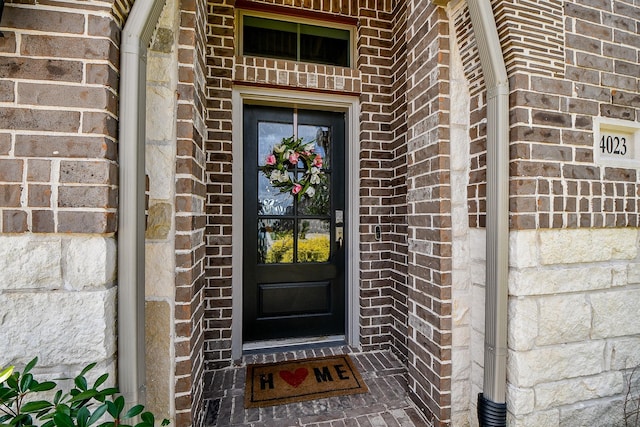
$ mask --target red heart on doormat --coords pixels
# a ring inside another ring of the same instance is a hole
[[[280,377],[290,385],[295,388],[296,388],[305,380],[308,375],[308,370],[305,368],[299,368],[293,372],[285,370],[279,372]]]

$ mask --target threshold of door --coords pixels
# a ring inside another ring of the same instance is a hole
[[[261,353],[265,351],[288,351],[305,349],[323,346],[345,345],[346,343],[344,335],[333,335],[331,336],[309,337],[259,341],[244,343],[243,346],[243,354],[250,354]]]

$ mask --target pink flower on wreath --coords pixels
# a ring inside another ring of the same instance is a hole
[[[302,185],[295,183],[291,191],[294,195],[299,193],[302,189]]]
[[[294,165],[298,163],[299,159],[299,154],[295,152],[294,152],[290,154],[288,158],[289,162]]]
[[[266,160],[266,164],[269,165],[274,165],[276,163],[276,159],[275,155],[271,154],[272,155],[267,156]]]
[[[313,166],[320,168],[322,168],[323,164],[323,160],[321,156],[318,154],[317,154],[313,161]]]

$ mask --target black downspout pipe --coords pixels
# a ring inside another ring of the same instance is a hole
[[[507,407],[506,403],[497,403],[485,398],[482,393],[478,393],[478,398],[477,407],[479,427],[506,427],[506,423]]]

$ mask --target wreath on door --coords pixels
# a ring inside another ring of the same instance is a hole
[[[262,172],[272,185],[283,193],[289,193],[295,196],[300,200],[304,197],[313,198],[324,174],[323,169],[323,157],[315,152],[315,142],[304,143],[302,139],[292,137],[282,139],[281,143],[275,145],[271,153],[265,158],[265,165],[260,168]]]

